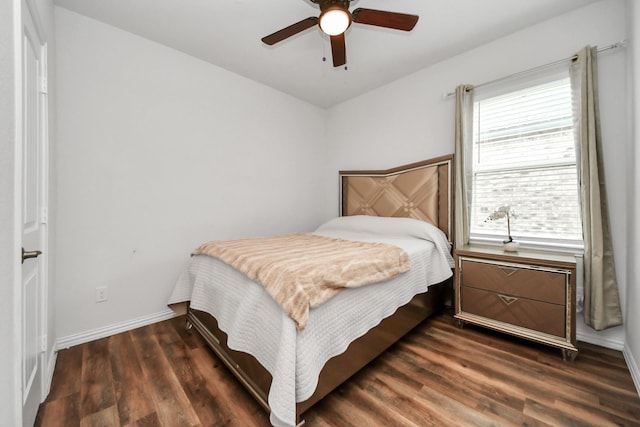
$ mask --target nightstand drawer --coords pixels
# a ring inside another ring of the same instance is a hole
[[[562,305],[566,304],[566,275],[562,273],[488,263],[462,260],[462,287],[468,286],[507,295]]]
[[[566,332],[565,325],[565,306],[509,295],[464,286],[461,290],[461,305],[462,311],[468,313],[549,334],[560,337],[564,337]],[[468,272],[465,265],[465,274]]]

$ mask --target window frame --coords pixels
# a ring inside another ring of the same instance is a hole
[[[543,70],[535,70],[531,73],[506,78],[474,89],[473,109],[475,114],[475,103],[482,100],[503,95],[558,80],[570,78],[570,67],[561,65]],[[583,239],[557,239],[545,237],[539,238],[529,236],[525,237],[518,236],[511,232],[514,239],[523,247],[546,250],[563,251],[574,253],[584,251]],[[506,234],[482,233],[473,232],[471,223],[468,226],[470,231],[469,238],[470,243],[501,245]],[[467,164],[466,179],[469,184],[470,191],[473,191],[474,158],[474,134],[475,120],[472,121],[471,137],[465,150],[470,154],[470,160]],[[582,207],[578,196],[578,216],[581,223],[582,220]],[[471,211],[473,207],[473,194],[469,200],[469,221],[471,222]],[[513,166],[514,171],[522,167]],[[576,189],[579,193],[579,182]],[[578,159],[576,155],[576,168]]]

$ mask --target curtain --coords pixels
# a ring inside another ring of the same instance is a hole
[[[470,165],[472,148],[473,92],[473,86],[463,84],[456,87],[455,137],[454,159],[455,181],[455,192],[454,196],[455,204],[454,244],[456,248],[466,245],[469,241],[469,185],[470,181],[467,175],[471,169]]]
[[[580,188],[584,250],[584,322],[596,330],[601,330],[622,324],[622,316],[615,270],[603,165],[598,101],[597,68],[597,48],[588,46],[580,51],[571,66],[571,77],[574,100],[574,120],[576,128],[576,158]]]

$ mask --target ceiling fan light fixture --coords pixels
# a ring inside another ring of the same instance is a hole
[[[351,17],[348,11],[341,7],[337,6],[333,6],[325,9],[320,16],[319,21],[319,25],[323,32],[331,36],[342,34],[347,30],[351,23]]]

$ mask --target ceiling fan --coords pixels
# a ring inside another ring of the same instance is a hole
[[[312,27],[317,24],[323,32],[330,36],[333,61],[333,66],[338,67],[346,64],[346,57],[345,32],[353,22],[370,25],[406,31],[411,31],[417,23],[419,16],[413,15],[372,9],[358,8],[349,13],[350,0],[309,0],[319,5],[321,13],[319,17],[309,17],[262,38],[263,42],[268,45],[273,45]]]

